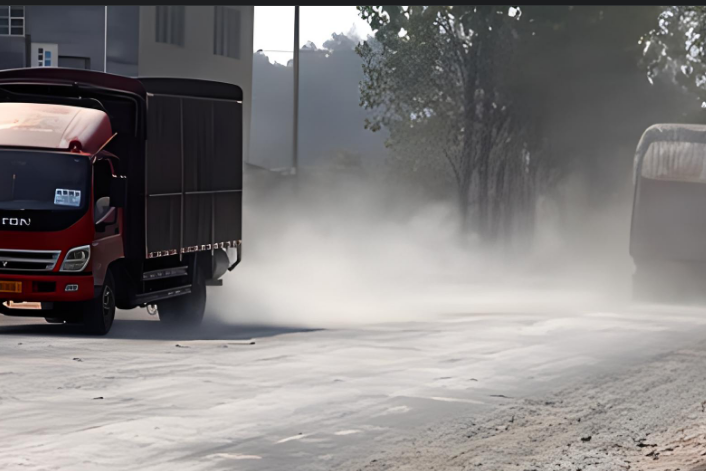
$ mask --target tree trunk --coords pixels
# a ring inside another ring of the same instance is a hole
[[[483,95],[479,97],[481,108],[480,114],[476,130],[478,134],[477,164],[479,181],[479,233],[482,240],[487,241],[491,239],[490,205],[491,201],[490,186],[490,160],[492,148],[492,107],[493,97],[491,92],[494,88],[492,82],[492,58],[490,57],[493,47],[490,39],[487,37],[483,40],[478,39],[476,47],[480,63],[477,75],[478,88]]]
[[[472,147],[473,145],[471,137],[467,135],[464,138],[461,162],[459,167],[458,182],[458,190],[459,206],[461,218],[461,232],[466,233],[471,229],[470,210],[470,192],[473,173],[473,156]]]
[[[478,178],[479,192],[478,203],[479,207],[478,216],[478,231],[481,239],[486,240],[490,239],[489,228],[489,194],[489,171],[488,166],[489,160],[487,152],[485,152],[485,146],[481,145],[478,154]]]
[[[475,121],[475,94],[476,88],[475,83],[476,71],[472,60],[465,65],[469,67],[463,94],[464,106],[463,114],[464,124],[464,133],[463,137],[461,158],[459,164],[459,193],[462,224],[462,229],[465,233],[471,229],[470,213],[470,195],[471,183],[476,169],[475,154],[474,129]]]
[[[460,221],[460,229],[462,233],[466,233],[469,229],[470,225],[470,219],[469,208],[470,210],[469,193],[470,185],[465,182],[458,182],[457,192],[459,209]]]
[[[509,209],[504,205],[506,168],[506,163],[504,157],[498,164],[495,171],[495,179],[493,191],[491,218],[490,232],[490,236],[492,240],[499,242],[504,235],[502,226],[504,219],[501,215]]]

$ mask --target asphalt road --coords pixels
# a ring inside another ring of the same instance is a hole
[[[348,328],[324,329],[211,323],[196,331],[168,331],[143,312],[121,313],[107,338],[86,338],[73,328],[32,320],[0,317],[0,469],[180,469],[305,470],[358,469],[385,451],[427,442],[424,435],[462,418],[489,417],[507,407],[508,402],[547,395],[606,374],[619,376],[666,353],[697,344],[706,337],[706,310],[694,309],[626,307],[615,311],[580,311],[558,310],[446,315],[413,322],[367,323]]]

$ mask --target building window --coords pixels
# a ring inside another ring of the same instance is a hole
[[[25,33],[25,15],[24,6],[0,6],[0,35],[12,35],[23,36]]]
[[[31,52],[33,56],[32,61],[32,67],[56,67],[58,58],[58,44],[40,43],[32,43],[31,48]]]
[[[184,47],[185,27],[185,6],[180,5],[178,6],[156,6],[156,21],[155,25],[157,42],[171,44]]]
[[[52,51],[39,47],[38,50],[38,67],[52,67]]]
[[[237,9],[221,6],[215,6],[214,23],[214,54],[228,57],[236,59],[240,59],[240,40],[241,18],[241,12]]]

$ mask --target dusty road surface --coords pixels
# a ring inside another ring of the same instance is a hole
[[[501,312],[439,316],[416,322],[369,323],[349,328],[317,329],[213,323],[196,332],[169,332],[143,312],[121,313],[108,338],[87,338],[68,327],[21,319],[0,318],[0,469],[269,470],[565,469],[572,470],[663,469],[696,471],[706,460],[706,326],[706,310],[626,307],[620,310]]]

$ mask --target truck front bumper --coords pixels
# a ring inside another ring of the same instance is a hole
[[[0,278],[0,282],[12,282],[21,283],[21,292],[0,292],[0,302],[9,301],[18,302],[67,302],[88,300],[94,298],[94,279],[91,274],[63,275],[64,274],[28,275],[2,274]]]

